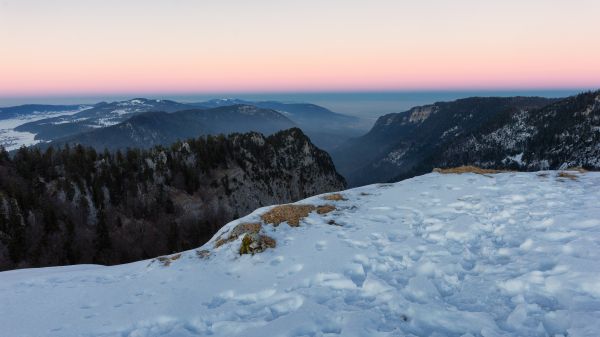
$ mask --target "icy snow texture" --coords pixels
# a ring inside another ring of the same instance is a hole
[[[600,336],[600,173],[574,173],[578,179],[558,178],[556,172],[534,173],[507,173],[490,176],[429,174],[395,184],[374,185],[342,192],[347,201],[331,202],[316,196],[301,202],[315,204],[334,203],[339,209],[324,216],[313,213],[295,229],[283,224],[276,228],[265,226],[266,233],[277,240],[277,247],[253,256],[236,254],[241,238],[214,250],[214,239],[203,247],[212,253],[205,258],[190,250],[166,267],[157,262],[146,261],[113,267],[79,266],[23,270],[0,273],[0,337],[38,336],[261,336]],[[256,222],[268,208],[264,208],[226,226],[219,233],[227,232],[240,222]]]

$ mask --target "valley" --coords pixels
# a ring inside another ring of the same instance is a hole
[[[330,152],[336,166],[352,187],[379,182],[397,181],[430,172],[437,167],[454,167],[464,165],[472,165],[486,168],[528,171],[574,167],[584,167],[590,170],[600,170],[599,155],[600,135],[597,131],[600,124],[600,91],[594,91],[560,99],[550,99],[538,97],[475,97],[417,107],[404,112],[386,115],[379,118],[375,125],[366,135],[352,139]]]

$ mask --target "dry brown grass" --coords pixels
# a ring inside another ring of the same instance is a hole
[[[485,175],[490,174],[495,174],[509,171],[501,170],[485,169],[474,166],[459,166],[461,167],[447,168],[434,168],[433,172],[444,174],[457,174],[472,173]]]
[[[209,250],[196,250],[196,254],[198,258],[203,259],[207,259],[209,258],[211,254]]]
[[[162,256],[157,258],[157,260],[165,267],[169,267],[172,262],[177,260],[181,257],[181,253],[179,253],[174,255],[168,256]]]
[[[330,194],[323,197],[324,200],[333,201],[345,201],[347,200],[343,195],[338,193],[333,193],[335,194]]]
[[[238,225],[231,231],[230,237],[236,237],[236,238],[244,234],[249,233],[257,233],[261,230],[262,226],[260,223],[242,223]]]
[[[323,215],[321,214],[326,214],[336,210],[336,207],[332,205],[323,205],[317,207],[316,210],[317,213]]]
[[[215,243],[215,248],[219,247],[226,243],[236,240],[239,237],[244,234],[251,233],[257,233],[261,231],[262,225],[259,223],[241,223],[236,226],[229,234],[227,238],[219,238]]]
[[[316,209],[316,207],[312,205],[294,205],[288,204],[286,205],[280,205],[273,208],[261,216],[261,218],[264,222],[272,225],[277,226],[283,222],[287,222],[289,226],[295,227],[299,226],[299,223],[301,219],[309,215],[308,214]]]
[[[218,248],[227,243],[233,240],[229,240],[229,238],[226,239],[220,238],[215,242],[214,247],[214,248]]]
[[[557,176],[559,179],[561,178],[565,179],[564,178],[572,180],[577,180],[578,178],[578,176],[574,174],[566,172],[567,171],[560,171]]]
[[[589,171],[581,167],[571,167],[569,168],[568,168],[564,171],[576,171],[580,173],[586,173]]]
[[[290,227],[297,227],[302,219],[308,216],[310,212],[316,211],[319,214],[325,214],[335,210],[335,206],[329,205],[316,206],[312,205],[296,205],[289,204],[285,205],[276,206],[261,216],[261,219],[266,223],[276,226],[286,221]]]
[[[263,245],[269,248],[275,248],[276,246],[276,240],[270,237],[265,235],[261,235],[260,237],[262,242],[265,244]]]

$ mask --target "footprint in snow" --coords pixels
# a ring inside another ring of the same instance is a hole
[[[293,265],[284,271],[278,274],[277,273],[277,278],[281,279],[287,277],[287,276],[291,276],[299,272],[304,268],[303,264],[296,264],[294,265]]]
[[[315,245],[315,249],[319,251],[321,251],[325,250],[326,246],[327,246],[327,242],[325,241],[318,241]]]
[[[354,263],[349,266],[345,270],[344,274],[354,282],[356,286],[360,288],[362,287],[367,276],[367,275],[364,268],[362,264],[356,263]]]
[[[279,265],[280,264],[284,261],[284,257],[282,256],[278,256],[276,257],[270,261],[270,265],[275,266]]]

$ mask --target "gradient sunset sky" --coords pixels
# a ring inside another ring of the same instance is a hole
[[[58,0],[0,0],[0,96],[24,96],[132,93],[159,93],[381,90],[565,88],[600,88],[600,1],[596,0],[332,0]]]

